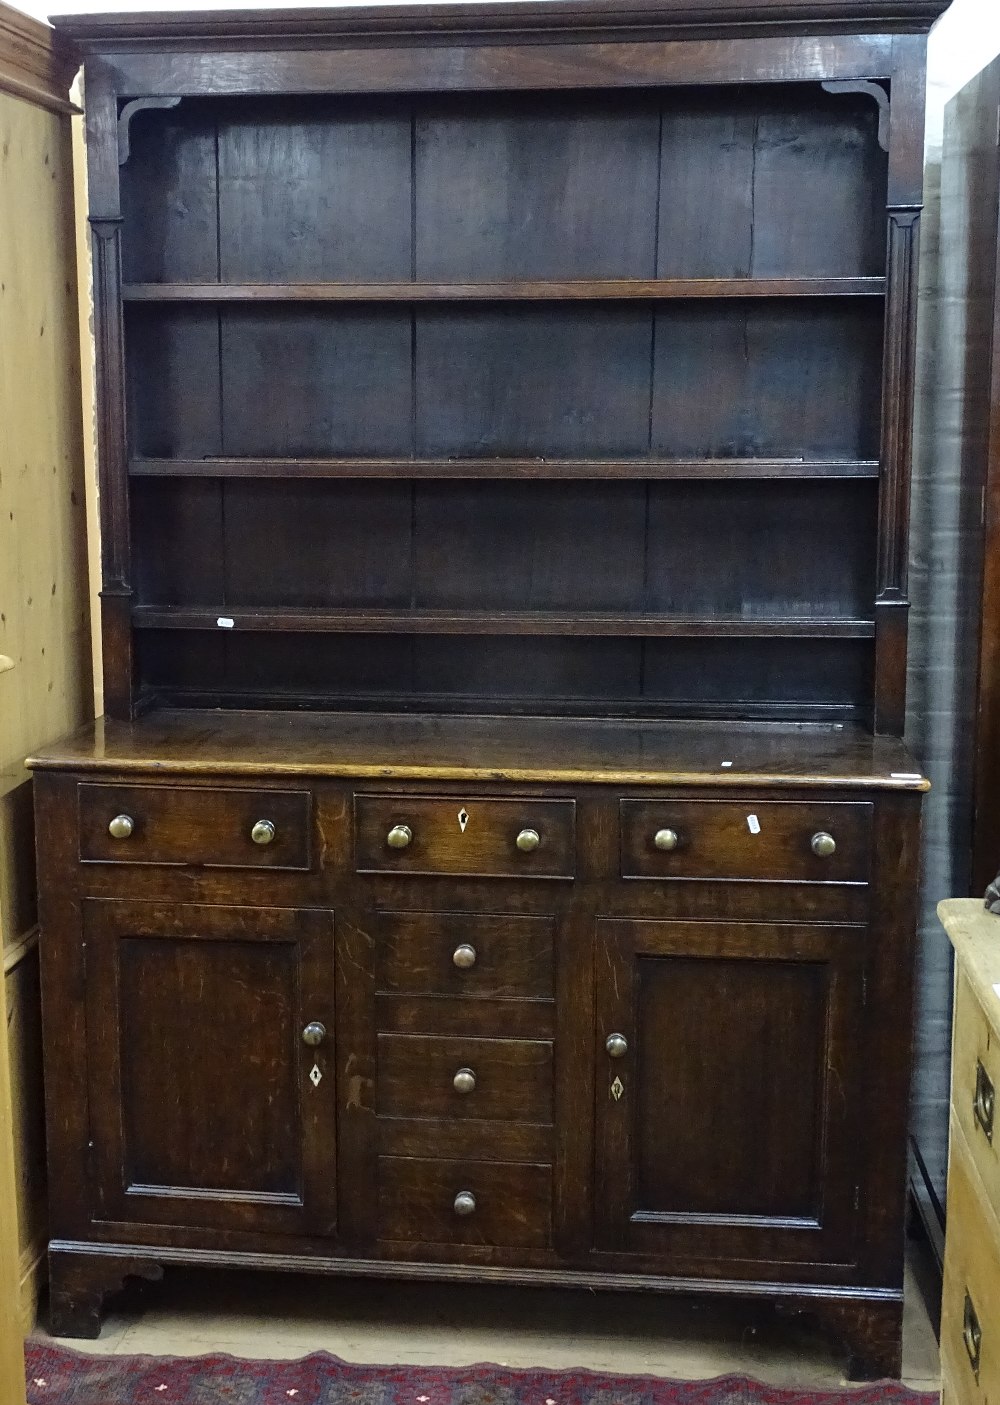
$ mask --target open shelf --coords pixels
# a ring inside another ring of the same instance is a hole
[[[766,618],[673,615],[645,613],[568,611],[479,611],[475,610],[307,608],[164,607],[145,605],[132,610],[133,625],[139,629],[205,630],[227,634],[232,630],[265,632],[466,635],[548,635],[610,637],[651,637],[812,638],[867,639],[875,636],[873,619],[783,616]]]
[[[676,299],[871,296],[885,295],[885,277],[838,277],[734,278],[523,280],[440,283],[416,282],[324,282],[302,283],[195,282],[125,283],[121,291],[125,302],[380,302],[613,301]]]
[[[312,479],[457,479],[461,480],[526,479],[752,480],[875,479],[879,474],[878,460],[737,459],[666,459],[646,458],[606,459],[518,458],[428,458],[387,457],[293,458],[247,457],[163,458],[134,458],[130,465],[130,476],[155,478]]]

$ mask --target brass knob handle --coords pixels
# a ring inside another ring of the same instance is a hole
[[[386,840],[389,847],[396,849],[406,848],[411,842],[413,837],[411,828],[405,824],[397,824],[392,827],[388,833]]]
[[[135,826],[132,817],[126,814],[120,814],[112,819],[108,826],[109,834],[116,839],[126,839],[133,834]]]
[[[628,1044],[626,1038],[621,1034],[616,1032],[609,1035],[606,1040],[605,1045],[606,1050],[610,1057],[616,1059],[624,1057],[628,1050]]]
[[[823,858],[832,856],[836,849],[836,841],[830,833],[821,831],[813,835],[809,845],[816,856]]]
[[[477,952],[471,944],[462,943],[455,949],[452,959],[455,966],[462,970],[471,969],[477,962]]]
[[[315,1047],[319,1045],[324,1041],[327,1032],[325,1026],[320,1022],[314,1021],[307,1024],[302,1032],[302,1039],[305,1044],[310,1047]]]
[[[671,851],[677,848],[679,841],[679,837],[676,831],[670,828],[662,828],[657,830],[654,836],[654,845],[658,850],[667,851]]]
[[[516,847],[522,852],[531,852],[537,849],[540,843],[540,835],[536,830],[529,828],[525,828],[519,832],[516,838]]]
[[[269,820],[259,820],[252,826],[251,835],[253,843],[260,845],[268,845],[274,840],[276,833],[275,825]]]
[[[453,1204],[454,1212],[458,1215],[464,1217],[472,1214],[476,1209],[476,1199],[474,1195],[471,1191],[463,1190],[456,1194]]]
[[[456,1072],[453,1079],[453,1085],[456,1091],[461,1094],[470,1094],[476,1089],[476,1077],[474,1071],[466,1066]]]

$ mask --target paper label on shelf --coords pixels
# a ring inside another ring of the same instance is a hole
[[[234,620],[229,617],[217,617],[217,626],[221,628],[232,629],[234,626]]]
[[[760,834],[761,830],[760,822],[756,814],[751,814],[747,816],[747,823],[749,831],[752,835],[756,835]]]

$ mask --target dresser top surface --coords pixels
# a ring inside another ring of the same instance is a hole
[[[744,786],[748,784],[924,790],[929,786],[898,739],[848,727],[800,724],[759,724],[367,713],[282,713],[164,710],[130,723],[102,719],[39,752],[27,762],[33,769],[152,773],[341,777],[384,779]]]
[[[1000,992],[996,988],[1000,983],[1000,917],[988,912],[981,897],[942,900],[937,909],[938,915],[955,950],[956,957],[968,977],[993,1028],[1000,1034]]]

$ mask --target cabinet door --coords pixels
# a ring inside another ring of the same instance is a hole
[[[851,1262],[858,1183],[855,1172],[859,1045],[862,1041],[864,928],[603,920],[599,924],[597,987],[597,1234],[603,1249],[719,1261],[715,1271],[753,1277],[763,1261]]]
[[[335,1224],[335,1068],[333,1052],[333,915],[317,911],[88,900],[84,906],[87,996],[86,1012],[96,1208],[101,1218],[256,1231],[332,1233]],[[302,1032],[312,1022],[326,1030],[318,1045],[306,1044]]]

